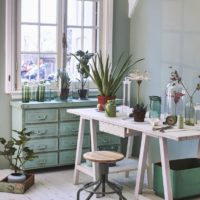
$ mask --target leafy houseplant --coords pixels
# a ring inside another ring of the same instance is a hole
[[[59,69],[58,68],[57,77],[59,86],[60,94],[60,99],[62,100],[66,100],[68,98],[69,90],[71,83],[71,81],[67,72],[66,71],[65,67],[63,70]]]
[[[14,173],[10,174],[13,176],[18,176],[20,175],[24,165],[27,161],[31,161],[35,158],[37,157],[32,149],[26,146],[27,142],[30,140],[29,137],[32,132],[26,132],[26,129],[24,129],[20,131],[14,130],[13,131],[17,133],[17,137],[12,137],[7,141],[6,139],[2,138],[0,138],[0,143],[3,147],[3,150],[0,151],[0,155],[4,156],[8,161],[11,168],[12,169],[14,170]],[[23,178],[21,179],[24,180],[26,179],[26,176],[22,174]],[[9,177],[8,175],[8,179],[9,181]]]
[[[105,104],[108,99],[112,99],[115,98],[116,93],[120,87],[122,83],[122,81],[124,77],[134,65],[144,59],[140,59],[134,62],[131,61],[132,56],[127,56],[129,57],[124,58],[123,54],[120,56],[118,60],[116,65],[112,67],[110,61],[109,54],[107,57],[105,62],[104,62],[102,54],[102,52],[101,52],[97,54],[97,60],[93,59],[93,63],[91,65],[90,71],[86,69],[86,70],[88,74],[96,85],[100,93],[100,96],[98,96],[99,99],[103,99],[101,103],[99,103],[99,106],[100,110],[103,110]],[[107,99],[103,98],[105,97],[109,97]]]
[[[70,54],[73,56],[79,61],[79,64],[77,64],[77,69],[81,77],[76,79],[80,82],[80,89],[78,91],[80,98],[81,99],[86,99],[86,97],[88,90],[86,89],[85,88],[86,83],[89,76],[87,72],[89,72],[90,68],[89,67],[89,61],[94,55],[93,53],[89,53],[88,51],[85,52],[81,50],[78,51],[74,53],[76,54]]]

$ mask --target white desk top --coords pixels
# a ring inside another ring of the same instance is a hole
[[[145,133],[154,137],[163,137],[177,141],[188,140],[199,138],[200,138],[200,126],[187,126],[186,125],[184,129],[178,129],[175,127],[171,129],[165,130],[165,132],[155,131],[152,130],[152,126],[150,124],[147,120],[144,122],[134,122],[133,118],[128,118],[128,119],[124,116],[119,116],[111,118],[106,116],[105,112],[98,112],[97,109],[93,108],[84,108],[80,109],[67,109],[67,113],[68,112],[72,114],[78,115],[85,119],[90,120],[92,119],[101,122],[108,123],[109,125],[113,125],[113,127],[120,127],[133,130],[138,131]],[[126,132],[124,132],[124,136],[120,135],[122,137],[127,137]],[[119,115],[119,113],[116,114]]]

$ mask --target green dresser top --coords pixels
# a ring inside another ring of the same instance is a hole
[[[97,105],[97,98],[89,98],[88,100],[70,99],[69,99],[65,101],[54,100],[50,101],[39,102],[35,101],[31,101],[28,103],[22,103],[22,101],[11,101],[10,104],[13,107],[25,109],[38,108],[63,108],[69,108],[84,107],[88,107],[92,106],[93,107]],[[117,99],[117,104],[123,103],[121,99]]]

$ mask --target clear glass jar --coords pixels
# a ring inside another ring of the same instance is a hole
[[[23,86],[22,87],[22,102],[24,103],[28,103],[30,100],[30,88],[28,84],[28,82],[24,82]]]
[[[160,118],[161,112],[161,97],[157,96],[151,96],[149,97],[150,99],[150,107],[149,114],[149,118]]]
[[[176,115],[176,116],[180,115],[184,116],[185,97],[185,91],[182,85],[176,81],[172,81],[167,85],[165,93],[165,106],[164,111],[166,115]]]
[[[188,98],[188,101],[185,105],[185,124],[190,126],[194,126],[196,121],[196,117],[195,110],[194,106],[193,99],[190,95]]]

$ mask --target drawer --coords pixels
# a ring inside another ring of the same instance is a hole
[[[76,149],[77,145],[77,137],[75,136],[71,136],[67,137],[61,137],[59,140],[59,148],[60,150],[69,149]],[[90,147],[90,138],[87,134],[87,136],[84,136],[83,143],[83,148],[86,147],[84,148]]]
[[[75,163],[76,151],[77,150],[66,150],[68,151],[63,151],[59,152],[59,164],[62,165],[73,164]],[[89,152],[90,151],[89,147],[88,149],[83,149],[82,152],[83,153]],[[83,161],[83,156],[82,159]]]
[[[32,131],[33,133],[32,132],[30,136],[31,138],[44,137],[57,136],[58,134],[58,128],[57,124],[39,124],[35,125],[28,125],[24,127],[28,130],[26,131]]]
[[[57,151],[58,149],[58,139],[56,138],[52,138],[50,139],[43,139],[37,140],[39,139],[35,140],[30,140],[27,144],[27,146],[33,149],[35,153],[36,152],[42,152],[53,151]]]
[[[119,144],[120,144],[120,137],[115,136],[108,134],[104,133],[100,133],[98,134],[97,135],[97,144],[98,146],[103,145]]]
[[[60,109],[60,121],[79,121],[80,117],[77,115],[76,115],[69,113],[66,112],[66,108],[62,108],[64,109]]]
[[[27,169],[38,168],[50,167],[58,165],[58,153],[56,152],[52,152],[54,153],[47,153],[37,154],[38,157],[36,158],[32,161],[27,161],[24,166],[26,170]]]
[[[39,110],[26,110],[25,113],[25,123],[38,123],[53,122],[57,122],[58,120],[58,110],[56,109],[39,109],[41,110],[37,109]]]
[[[58,134],[63,135],[78,135],[79,126],[79,122],[64,122],[60,123],[60,133]],[[89,124],[87,122],[85,125],[85,131],[83,132],[88,133],[90,132]]]

